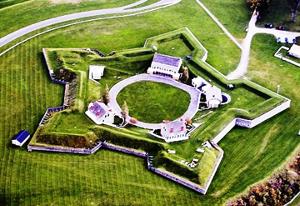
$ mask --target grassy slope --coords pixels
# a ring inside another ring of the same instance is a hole
[[[300,121],[299,115],[300,107],[299,87],[300,77],[299,69],[272,56],[280,45],[277,45],[272,36],[259,36],[254,39],[249,75],[250,78],[264,86],[275,89],[277,84],[280,84],[282,88],[281,93],[292,99],[292,107],[287,111],[270,120],[266,123],[250,130],[237,129],[232,132],[222,141],[220,145],[225,151],[225,158],[221,165],[219,179],[220,182],[216,181],[212,188],[222,186],[221,182],[231,176],[232,180],[228,181],[223,185],[223,189],[215,193],[221,195],[226,193],[225,197],[228,197],[238,191],[240,191],[256,181],[266,178],[267,175],[271,175],[273,170],[280,165],[287,159],[289,154],[299,145],[299,140],[296,134],[299,129]],[[244,163],[242,167],[235,167],[242,162]]]
[[[245,0],[225,0],[221,1],[211,0],[201,0],[220,21],[237,39],[244,38],[245,34],[246,35],[245,31],[245,27],[247,26],[250,16],[250,14],[249,10],[246,5]]]
[[[24,2],[29,1],[27,0],[0,0],[0,9],[10,6],[18,4]]]
[[[29,1],[19,4],[14,5],[6,8],[1,9],[1,3],[0,6],[0,14],[1,12],[0,25],[1,28],[0,33],[0,37],[7,35],[7,34],[23,27],[46,19],[63,15],[82,11],[86,11],[98,9],[110,8],[123,6],[137,1],[134,0],[104,0],[84,1],[80,3],[74,4],[55,4],[51,3],[47,0],[40,0],[38,1]],[[16,19],[16,13],[19,18]]]
[[[112,49],[136,47],[143,44],[145,38],[177,28],[186,23],[211,52],[211,64],[217,65],[214,59],[219,59],[225,64],[232,65],[236,56],[223,56],[226,46],[231,49],[231,45],[215,43],[224,41],[224,35],[220,34],[200,10],[190,17],[183,18],[182,5],[175,8],[165,10],[163,15],[158,12],[144,17],[104,21],[90,24],[90,29],[71,28],[65,32],[57,31],[42,38],[37,38],[18,48],[1,58],[0,65],[0,114],[2,118],[0,126],[0,155],[1,159],[0,174],[0,202],[22,205],[48,204],[71,205],[77,204],[86,205],[98,204],[123,205],[200,205],[220,205],[229,197],[242,191],[249,185],[267,176],[282,163],[298,142],[293,129],[299,122],[299,118],[294,120],[290,116],[295,117],[297,108],[293,107],[289,112],[281,115],[254,129],[235,129],[220,143],[225,151],[225,158],[207,195],[201,196],[171,182],[152,174],[145,169],[142,160],[125,155],[111,152],[101,151],[91,156],[85,156],[37,153],[28,153],[21,149],[11,149],[8,139],[20,129],[28,128],[32,133],[46,106],[59,105],[62,94],[62,88],[56,85],[50,84],[44,68],[40,64],[42,60],[39,54],[42,47],[97,47],[108,52]],[[263,68],[269,70],[274,77],[279,78],[284,84],[297,85],[299,81],[299,76],[295,68],[272,58],[275,45],[266,45],[263,39],[256,42],[254,51],[257,55],[252,59],[251,73],[255,80],[270,88],[275,88],[277,82],[270,78],[266,81],[259,75],[255,74],[255,70]],[[185,0],[186,6],[191,12],[197,9],[193,1]],[[145,22],[154,26],[158,20],[166,26],[163,28],[144,26]],[[285,88],[283,92],[296,98],[296,90],[289,91]],[[275,64],[283,64],[288,68],[278,74],[280,67]],[[129,41],[123,41],[133,36]],[[260,48],[260,43],[266,46]],[[271,62],[266,64],[266,58]],[[170,19],[171,14],[175,17]]]
[[[79,25],[71,27],[66,32],[55,31],[48,35],[47,39],[42,41],[46,47],[71,47],[75,48],[80,46],[79,42],[84,42],[84,47],[98,48],[102,51],[107,53],[113,50],[117,50],[121,48],[128,48],[141,47],[144,43],[145,39],[183,27],[188,27],[208,50],[209,54],[207,61],[223,73],[226,74],[233,70],[239,61],[240,51],[203,11],[200,8],[193,0],[184,0],[183,2],[170,8],[162,10],[164,12],[156,12],[135,18],[135,17],[124,18],[112,20],[99,21],[88,24],[90,29],[83,28]],[[188,10],[195,15],[188,16],[186,15],[185,10]],[[159,21],[159,26],[153,26],[149,27],[149,25],[157,25]],[[114,41],[112,41],[112,37],[114,37]]]
[[[149,82],[141,82],[130,85],[122,90],[119,94],[117,98],[119,105],[123,105],[123,102],[126,101],[129,109],[130,115],[131,116],[136,118],[140,121],[152,123],[159,123],[165,120],[173,120],[179,117],[186,111],[189,104],[189,94],[179,89],[164,84]]]

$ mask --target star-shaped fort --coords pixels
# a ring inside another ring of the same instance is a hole
[[[91,154],[102,149],[107,149],[134,155],[144,158],[147,163],[147,168],[151,171],[205,195],[222,160],[224,152],[218,145],[219,141],[235,127],[251,129],[290,107],[291,100],[246,79],[229,80],[207,62],[208,52],[187,27],[177,30],[147,39],[144,47],[119,51],[113,51],[107,54],[95,49],[87,48],[78,49],[68,48],[48,48],[42,49],[49,76],[53,82],[64,86],[63,105],[56,107],[48,108],[43,116],[35,133],[28,146],[29,151],[39,151],[62,152],[78,154]]]

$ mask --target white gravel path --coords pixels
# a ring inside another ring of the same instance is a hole
[[[186,112],[180,117],[177,119],[184,119],[184,120],[188,119],[192,119],[197,112],[198,110],[200,99],[200,91],[197,89],[188,85],[181,83],[170,78],[163,77],[156,75],[143,74],[139,74],[128,78],[119,82],[112,87],[109,92],[110,100],[109,105],[114,111],[115,112],[120,115],[122,110],[117,102],[117,97],[120,91],[126,87],[127,86],[134,83],[142,81],[148,81],[162,83],[167,84],[182,90],[186,91],[190,96],[190,103],[188,108]],[[160,129],[161,127],[161,123],[156,124],[152,123],[148,123],[137,121],[134,125],[138,127],[144,128],[147,129]],[[131,117],[128,117],[127,120],[129,121]]]

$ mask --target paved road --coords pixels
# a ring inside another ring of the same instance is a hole
[[[1,38],[0,39],[0,47],[2,47],[11,42],[27,34],[40,29],[60,23],[78,19],[91,17],[103,15],[118,14],[122,14],[136,12],[153,9],[159,7],[175,4],[180,2],[182,0],[162,0],[146,6],[142,7],[134,8],[137,6],[149,0],[141,0],[134,3],[124,6],[115,8],[95,10],[91,11],[74,13],[73,14],[65,15],[53,18],[38,22],[20,29],[5,36]]]
[[[257,16],[258,18],[258,13],[254,12],[249,22],[247,34],[245,39],[243,40],[242,45],[242,51],[241,58],[239,64],[236,69],[227,76],[228,79],[237,79],[242,77],[247,73],[249,62],[250,53],[251,49],[251,45],[253,37],[257,34],[269,34],[274,35],[276,39],[279,38],[282,40],[286,39],[284,38],[293,39],[299,36],[300,36],[300,32],[281,31],[283,30],[271,29],[261,28],[256,26]]]
[[[139,74],[128,78],[119,82],[112,87],[109,92],[110,100],[109,106],[115,110],[113,111],[120,115],[122,110],[117,102],[117,97],[120,91],[126,87],[127,86],[134,83],[142,81],[149,81],[162,83],[170,85],[185,91],[190,94],[190,103],[188,108],[186,112],[180,117],[177,119],[192,119],[197,112],[200,100],[200,91],[195,88],[185,84],[183,84],[170,78],[161,77],[156,75],[143,74]],[[152,123],[148,123],[137,121],[138,122],[134,124],[135,126],[147,129],[160,129],[161,127],[161,123],[156,124]],[[131,117],[127,117],[127,121],[129,121]]]

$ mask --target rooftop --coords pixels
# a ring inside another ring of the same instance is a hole
[[[98,118],[103,116],[104,115],[108,112],[110,111],[108,107],[102,102],[96,101],[97,102],[90,103],[88,110],[92,113],[97,117],[98,117]]]
[[[165,130],[166,128],[166,132],[171,133],[176,133],[185,132],[186,130],[186,125],[184,121],[180,121],[176,120],[176,121],[169,122],[164,124],[163,127]]]
[[[174,57],[170,56],[157,53],[156,52],[153,58],[153,62],[155,62],[163,64],[172,66],[177,67],[179,67],[181,63],[181,58],[177,57]]]
[[[21,143],[27,139],[27,137],[31,134],[25,130],[21,130],[12,140],[15,140]]]

